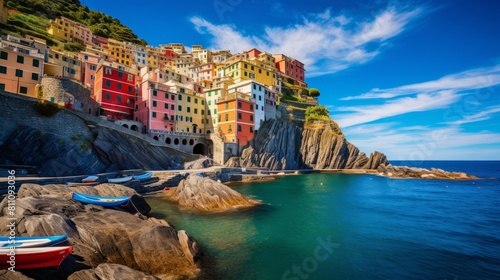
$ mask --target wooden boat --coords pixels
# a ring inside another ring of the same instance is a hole
[[[152,177],[152,172],[146,172],[146,173],[139,175],[137,175],[133,176],[133,179],[138,180],[146,180]]]
[[[108,179],[108,182],[111,183],[122,183],[127,182],[131,180],[132,180],[133,176],[129,176],[125,177],[113,178]]]
[[[96,182],[98,180],[98,176],[89,176],[81,180],[83,183],[88,182]]]
[[[30,248],[18,248],[13,251],[9,248],[0,248],[0,269],[7,269],[11,267],[16,270],[27,269],[51,267],[58,268],[61,263],[72,251],[72,246],[65,246],[61,247],[52,247]],[[11,256],[14,252],[15,260],[11,263]]]
[[[13,239],[10,239],[9,236],[0,236],[0,249],[3,248],[13,247],[20,248],[36,247],[49,246],[63,242],[67,239],[67,234],[52,236],[33,236],[29,237],[23,236],[17,236]]]
[[[99,182],[94,182],[88,181],[90,182],[66,182],[65,184],[69,186],[94,186],[99,184]]]
[[[127,203],[127,202],[130,198],[130,196],[121,196],[117,197],[107,196],[97,196],[73,192],[72,198],[73,200],[88,204],[93,204],[97,205],[110,207],[117,206]]]

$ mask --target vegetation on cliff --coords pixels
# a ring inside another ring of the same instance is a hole
[[[55,45],[56,43],[51,35],[47,34],[46,31],[50,19],[54,19],[63,16],[70,19],[88,26],[95,35],[114,39],[122,41],[126,41],[143,45],[147,44],[145,40],[141,39],[128,27],[124,25],[117,19],[98,11],[94,11],[85,6],[81,5],[79,0],[6,0],[5,5],[8,9],[17,10],[23,14],[9,13],[8,21],[6,26],[2,26],[2,33],[24,36],[28,34],[34,36],[42,38],[47,40],[49,45]]]

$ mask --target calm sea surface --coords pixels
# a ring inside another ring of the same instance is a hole
[[[400,179],[391,179],[368,175],[315,174],[286,177],[272,182],[244,184],[231,186],[236,190],[248,196],[261,200],[264,204],[251,210],[242,210],[221,214],[206,214],[181,212],[178,206],[158,197],[147,198],[153,209],[151,215],[168,220],[175,228],[186,230],[200,245],[207,255],[205,259],[208,266],[204,277],[208,279],[447,279],[500,279],[500,162],[455,162],[431,161],[422,163],[408,162],[401,163],[423,167],[436,167],[452,171],[462,171],[482,177],[495,179],[467,181]]]

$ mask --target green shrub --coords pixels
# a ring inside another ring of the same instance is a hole
[[[64,50],[71,52],[78,52],[83,51],[85,50],[85,46],[81,45],[83,44],[75,43],[67,43],[65,44],[64,45]]]
[[[309,91],[309,96],[316,97],[320,96],[320,91],[316,88],[310,88]]]
[[[62,108],[58,105],[54,103],[48,101],[42,100],[35,104],[35,108],[36,112],[43,116],[47,117],[51,117],[58,113],[61,109]]]
[[[330,120],[329,116],[329,112],[327,108],[323,106],[313,106],[307,108],[305,114],[306,121],[325,120]]]

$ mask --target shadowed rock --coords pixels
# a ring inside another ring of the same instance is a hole
[[[429,169],[412,167],[402,166],[393,166],[389,164],[387,166],[382,164],[378,168],[379,175],[382,175],[393,178],[412,178],[435,179],[442,179],[465,180],[478,179],[478,177],[461,172],[448,172],[441,169],[431,168]]]
[[[250,207],[261,203],[244,196],[221,183],[215,181],[206,177],[202,177],[193,174],[180,182],[178,186],[165,192],[165,195],[170,199],[179,203],[181,206],[193,209],[205,211],[222,211],[232,209],[235,207]]]
[[[120,264],[149,275],[176,275],[184,277],[194,277],[200,272],[196,262],[201,253],[196,242],[183,231],[178,231],[171,227],[164,221],[142,217],[118,210],[105,208],[95,205],[87,205],[71,200],[71,191],[100,195],[134,195],[134,191],[125,187],[113,184],[103,185],[93,188],[84,186],[70,187],[59,185],[40,186],[33,184],[25,184],[20,188],[16,202],[15,215],[18,223],[16,228],[18,236],[55,235],[66,233],[68,237],[68,244],[73,245],[73,253],[62,263],[60,271],[44,269],[30,271],[27,275],[36,279],[65,279],[74,272],[83,269],[97,266],[103,263],[113,263]],[[5,198],[0,205],[1,210],[0,223],[8,224],[8,211]],[[0,234],[7,235],[8,228],[0,228]],[[111,275],[107,266],[102,275]],[[98,269],[94,274],[98,276]],[[113,279],[105,277],[100,279]]]

